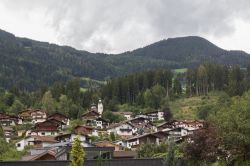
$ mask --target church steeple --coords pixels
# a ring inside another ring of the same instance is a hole
[[[103,112],[103,105],[101,99],[99,99],[98,104],[98,112],[101,116]]]

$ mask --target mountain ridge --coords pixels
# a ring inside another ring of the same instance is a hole
[[[0,30],[0,87],[9,88],[16,86],[24,90],[34,90],[43,85],[50,85],[57,81],[66,81],[75,78],[87,77],[99,80],[104,80],[150,69],[163,68],[167,68],[172,69],[179,68],[194,67],[200,64],[208,62],[235,65],[237,64],[245,68],[250,62],[250,55],[243,51],[227,51],[215,45],[204,38],[196,36],[191,36],[165,39],[135,50],[117,54],[92,53],[84,50],[78,50],[69,46],[61,46],[54,44],[34,40],[26,38],[20,38],[8,32]]]

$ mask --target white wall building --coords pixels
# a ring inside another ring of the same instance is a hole
[[[107,129],[107,131],[109,134],[113,132],[115,134],[122,136],[129,136],[133,135],[134,127],[134,126],[129,123],[125,122],[127,123],[123,123],[115,124],[111,126]]]
[[[27,146],[34,146],[38,147],[42,148],[40,147],[45,147],[51,145],[55,143],[57,143],[57,141],[52,137],[35,136],[29,136],[19,141],[15,144],[17,150],[20,151],[25,150],[23,149]]]
[[[97,110],[100,115],[102,115],[103,111],[103,105],[101,99],[98,101],[98,105],[97,108],[98,106]]]

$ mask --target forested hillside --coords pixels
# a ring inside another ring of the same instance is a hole
[[[166,69],[172,69],[197,66],[204,62],[214,61],[218,63],[229,64],[238,64],[245,68],[250,61],[250,56],[244,52],[238,51],[226,51],[214,45],[205,39],[198,37],[188,37],[163,40],[148,46],[133,51],[115,55],[102,54],[98,53],[91,53],[84,51],[80,51],[70,47],[57,45],[44,42],[40,42],[24,38],[19,38],[7,32],[0,30],[0,86],[9,89],[16,87],[22,90],[35,90],[44,85],[49,86],[58,81],[63,81],[65,82],[74,78],[83,78],[80,84],[86,84],[86,78],[89,78],[99,80],[107,80],[111,78],[122,76],[132,73],[142,71],[161,68]]]

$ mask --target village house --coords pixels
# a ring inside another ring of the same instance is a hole
[[[109,125],[108,121],[100,117],[98,117],[98,118],[90,120],[87,120],[86,123],[87,126],[90,126],[101,129],[107,128]]]
[[[194,130],[202,128],[204,124],[204,121],[200,120],[177,120],[179,121],[174,121],[173,124],[174,126],[178,128],[178,127],[183,128],[189,130]]]
[[[47,114],[45,110],[35,109],[36,110],[30,109],[23,111],[19,113],[18,114],[18,118],[22,120],[21,121],[19,124],[30,124],[28,123],[33,124],[40,123],[46,121],[47,118]]]
[[[97,128],[104,129],[108,127],[109,126],[109,122],[106,120],[100,117],[94,120],[94,124],[96,127]]]
[[[161,143],[162,142],[166,142],[164,141],[168,140],[169,136],[169,133],[167,132],[162,131],[159,131],[151,133],[152,134],[159,138],[159,142]]]
[[[24,161],[33,161],[40,160],[44,160],[48,161],[49,160],[54,160],[52,161],[56,160],[56,152],[55,152],[52,150],[47,150],[49,151],[45,151],[41,153],[27,156],[23,156],[21,160]]]
[[[15,126],[18,122],[18,117],[11,115],[9,115],[5,113],[1,112],[0,115],[0,125],[5,126]]]
[[[97,129],[90,126],[83,126],[79,125],[75,127],[73,133],[78,134],[86,135],[91,136],[98,136],[99,134],[98,135],[98,131]]]
[[[62,122],[60,122],[54,119],[50,119],[52,120],[47,120],[43,122],[35,124],[35,126],[30,130],[26,132],[26,136],[30,135],[47,136],[54,136],[59,134],[59,133],[62,128]]]
[[[35,109],[37,110],[33,110],[31,113],[32,121],[33,124],[40,123],[46,121],[47,117],[47,114],[45,110]]]
[[[89,111],[83,114],[82,115],[81,117],[82,121],[86,121],[85,122],[89,120],[89,121],[94,120],[97,118],[101,117],[101,116],[97,111],[93,110]]]
[[[153,121],[157,121],[164,120],[164,112],[162,111],[154,111],[152,112],[148,112],[144,114],[149,120],[153,122]]]
[[[81,116],[82,121],[84,121],[87,126],[90,126],[102,129],[105,128],[107,128],[109,125],[108,121],[106,120],[101,117],[101,113],[100,115],[97,111],[94,110],[90,110],[92,111],[89,111],[85,113]]]
[[[66,116],[60,113],[57,112],[49,116],[48,117],[47,119],[49,120],[54,119],[58,121],[62,122],[66,125],[68,126],[70,123],[70,119]]]
[[[115,124],[110,125],[107,129],[107,131],[109,134],[112,133],[122,136],[132,136],[134,132],[136,132],[134,125],[133,125],[130,123],[126,121],[127,122],[123,122]]]
[[[9,142],[14,136],[15,138],[15,133],[12,127],[10,126],[2,126],[2,128],[6,142]]]
[[[141,116],[137,116],[139,117],[134,118],[128,121],[132,124],[136,124],[137,125],[145,123],[149,123],[150,121],[147,117]]]
[[[98,147],[113,147],[114,149],[114,151],[123,151],[124,149],[124,147],[118,144],[113,143],[109,141],[98,141],[100,142],[95,142],[94,145],[96,145]]]
[[[32,124],[32,119],[31,114],[32,110],[30,109],[23,111],[18,113],[18,117],[20,120],[19,124]]]
[[[126,147],[130,149],[133,148],[131,149],[135,149],[141,144],[149,142],[155,144],[157,144],[158,145],[160,141],[159,137],[156,136],[156,135],[149,133],[150,134],[146,134],[133,137],[126,140],[125,141]]]
[[[17,150],[20,151],[25,150],[23,149],[27,146],[32,146],[38,148],[45,147],[52,144],[59,142],[55,140],[54,137],[44,136],[29,136],[19,141],[15,144]]]
[[[120,159],[133,159],[137,158],[137,152],[135,151],[114,151],[113,154],[113,159],[119,160]]]
[[[172,139],[176,141],[181,139],[187,136],[188,135],[193,134],[193,130],[189,130],[181,127],[177,127],[177,128],[172,129],[168,131],[165,132],[169,134],[168,139]]]
[[[157,126],[157,131],[164,131],[173,130],[171,129],[175,128],[174,122],[176,121],[171,121],[169,122],[165,122]]]
[[[89,137],[86,135],[80,134],[76,135],[78,134],[74,134],[68,133],[70,134],[62,134],[55,136],[55,140],[57,140],[59,142],[73,142],[76,137],[79,136],[80,141],[83,142],[89,142]]]
[[[146,122],[142,123],[138,123],[140,124],[136,123],[132,124],[134,125],[134,129],[133,130],[134,134],[138,134],[141,135],[147,133],[149,133],[157,131],[157,129],[155,125],[151,122]]]
[[[41,154],[48,151],[52,151],[56,154],[55,155],[56,160],[70,160],[71,152],[72,142],[60,142],[41,148],[34,148],[30,149],[30,155],[25,157],[27,160],[28,158],[34,155]],[[97,159],[100,154],[102,158],[108,159],[112,159],[113,155],[114,148],[112,147],[98,147],[88,142],[83,141],[81,144],[81,145],[84,149],[86,155],[85,156],[86,159]]]

